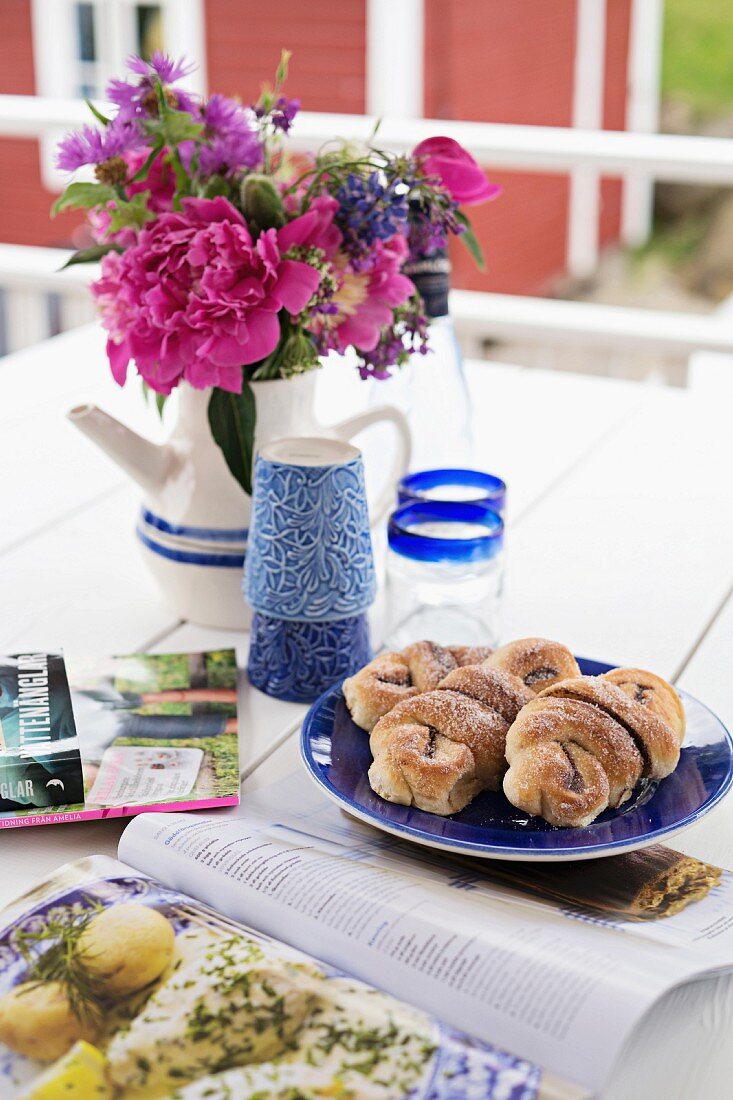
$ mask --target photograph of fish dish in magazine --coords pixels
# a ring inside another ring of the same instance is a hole
[[[132,815],[146,810],[201,809],[235,805],[239,802],[239,765],[237,708],[237,669],[234,649],[196,653],[129,656],[67,662],[62,653],[30,653],[0,657],[0,829]]]
[[[461,1097],[503,1100],[551,1100],[582,1095],[526,1061],[492,1047],[369,985],[233,921],[107,857],[96,856],[68,865],[0,916],[0,1089],[7,1100],[49,1100],[61,1095],[70,1100],[156,1100],[315,1100],[320,1097],[344,1100],[456,1100]]]

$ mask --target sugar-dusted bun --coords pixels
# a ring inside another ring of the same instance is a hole
[[[522,683],[522,681],[501,669],[492,668],[484,664],[457,668],[450,673],[439,683],[439,690],[452,690],[471,698],[498,712],[508,724],[512,723],[521,709],[535,697],[533,692]]]
[[[506,752],[509,768],[504,778],[504,792],[511,803],[558,826],[584,826],[590,824],[604,809],[617,807],[627,800],[641,777],[662,778],[672,773],[680,757],[676,732],[658,715],[628,697],[621,688],[598,677],[581,677],[558,682],[542,691],[531,703],[523,708],[507,733]]]
[[[605,714],[571,701],[537,699],[524,708],[508,732],[506,750],[509,767],[503,779],[504,794],[513,805],[556,826],[583,826],[589,824],[609,806],[611,789],[608,772],[599,756],[611,767],[611,757],[617,755],[619,767],[613,769],[616,795],[625,789],[629,792],[641,774],[641,760],[633,745],[619,745],[616,726]]]
[[[471,666],[482,663],[492,655],[493,649],[487,646],[456,646],[452,645],[447,647],[459,667]]]
[[[654,673],[636,668],[618,668],[605,673],[602,678],[618,686],[630,698],[651,710],[669,724],[675,732],[680,746],[684,739],[686,724],[684,707],[678,694],[672,685]]]
[[[635,744],[643,760],[642,777],[660,779],[670,774],[678,764],[680,753],[679,741],[674,730],[665,720],[648,708],[631,699],[619,686],[609,682],[602,677],[581,677],[577,679],[563,681],[544,690],[540,695],[540,699],[553,697],[579,700],[589,704],[609,715]]]
[[[501,668],[522,680],[525,685],[537,693],[544,688],[561,680],[582,675],[572,652],[560,643],[542,638],[526,638],[511,642],[497,649],[485,663],[490,667]]]
[[[535,696],[519,680],[502,670],[489,668],[484,664],[455,668],[440,683],[436,690],[420,694],[402,702],[380,719],[372,731],[370,743],[374,761],[369,771],[369,781],[374,791],[385,799],[445,815],[458,812],[482,789],[498,790],[505,767],[505,735],[520,710]]]
[[[389,801],[414,806],[436,814],[447,815],[460,811],[483,789],[498,789],[505,768],[504,745],[508,724],[498,713],[472,699],[449,690],[436,690],[418,695],[399,704],[377,722],[371,734],[370,745],[374,759],[369,771],[369,781],[375,793]]]
[[[419,641],[408,646],[400,652],[392,652],[380,655],[353,676],[344,681],[343,693],[354,722],[369,732],[378,720],[400,702],[421,692],[435,689],[446,674],[460,667],[484,661],[492,653],[488,647],[470,647],[466,646],[444,647],[429,641]]]
[[[353,676],[345,680],[342,690],[353,721],[364,730],[370,731],[381,716],[387,713],[399,703],[419,693],[419,689],[413,683],[408,664],[400,652],[388,652],[377,657]]]

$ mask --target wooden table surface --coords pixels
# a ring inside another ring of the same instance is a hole
[[[504,638],[535,634],[559,638],[582,656],[651,668],[703,700],[733,729],[733,437],[730,408],[709,395],[476,362],[468,371],[475,412],[476,462],[508,481],[507,579],[503,623]],[[247,637],[183,623],[163,603],[138,554],[132,530],[140,493],[121,472],[63,419],[65,409],[91,399],[155,439],[165,433],[134,382],[119,391],[106,371],[102,334],[94,324],[0,360],[0,462],[3,504],[0,531],[0,654],[62,646],[68,654],[188,650],[229,643],[246,659]],[[605,1095],[606,1100],[720,1100],[733,1094],[733,977],[705,980],[669,994],[641,1024]],[[58,864],[96,851],[114,855],[124,821],[9,830],[0,834],[0,905],[22,891]],[[304,708],[266,698],[245,684],[242,690],[240,732],[245,794],[298,768],[296,728]],[[692,855],[733,868],[733,797],[673,843]],[[358,409],[364,395],[342,365],[326,368],[319,382],[319,412],[326,423]]]

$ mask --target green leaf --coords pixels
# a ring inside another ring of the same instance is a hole
[[[154,161],[162,149],[161,143],[157,142],[152,149],[150,153],[141,167],[131,178],[130,182],[139,182],[145,179]]]
[[[208,418],[213,438],[221,450],[230,471],[247,495],[252,495],[252,474],[256,412],[254,393],[248,381],[244,378],[242,393],[236,394],[214,388],[208,405]]]
[[[464,232],[459,235],[471,255],[475,261],[480,270],[485,271],[485,262],[482,249],[478,240],[475,235],[468,219],[460,210],[456,215],[457,220],[465,227]]]
[[[128,202],[115,198],[115,206],[109,210],[110,221],[109,231],[115,233],[127,227],[141,228],[146,222],[154,219],[156,215],[147,207],[147,201],[150,196],[149,190],[135,194]]]
[[[196,122],[190,113],[173,109],[168,109],[161,117],[142,120],[146,131],[161,139],[165,145],[175,146],[184,141],[196,139],[204,131],[204,124]]]
[[[71,266],[98,261],[109,252],[114,251],[120,253],[124,250],[119,246],[112,243],[91,246],[75,252],[62,266],[59,270],[63,270]]]
[[[164,408],[168,398],[168,395],[153,391],[146,381],[141,378],[143,396],[146,401],[150,400],[151,394],[154,398],[159,417],[162,419]]]
[[[106,184],[86,182],[76,182],[70,184],[54,204],[51,211],[53,216],[68,208],[78,208],[89,209],[106,203],[116,198],[114,190]]]
[[[85,98],[85,102],[89,110],[91,111],[95,118],[105,126],[109,125],[111,120],[107,117],[94,105],[90,99]]]

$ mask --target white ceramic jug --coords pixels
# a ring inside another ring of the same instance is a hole
[[[145,493],[136,531],[145,559],[168,600],[181,617],[210,627],[247,628],[251,616],[241,593],[241,578],[252,502],[232,476],[211,434],[207,414],[210,393],[182,385],[179,389],[178,420],[167,443],[161,446],[141,437],[94,405],[81,405],[70,410],[67,417],[140,484]],[[407,471],[410,454],[410,435],[406,420],[398,410],[386,406],[326,427],[314,419],[315,372],[308,372],[293,378],[252,383],[256,402],[255,450],[278,437],[321,436],[350,440],[370,424],[387,421],[393,425],[397,439],[393,462],[374,510],[375,518],[384,513],[393,500],[395,482]]]

